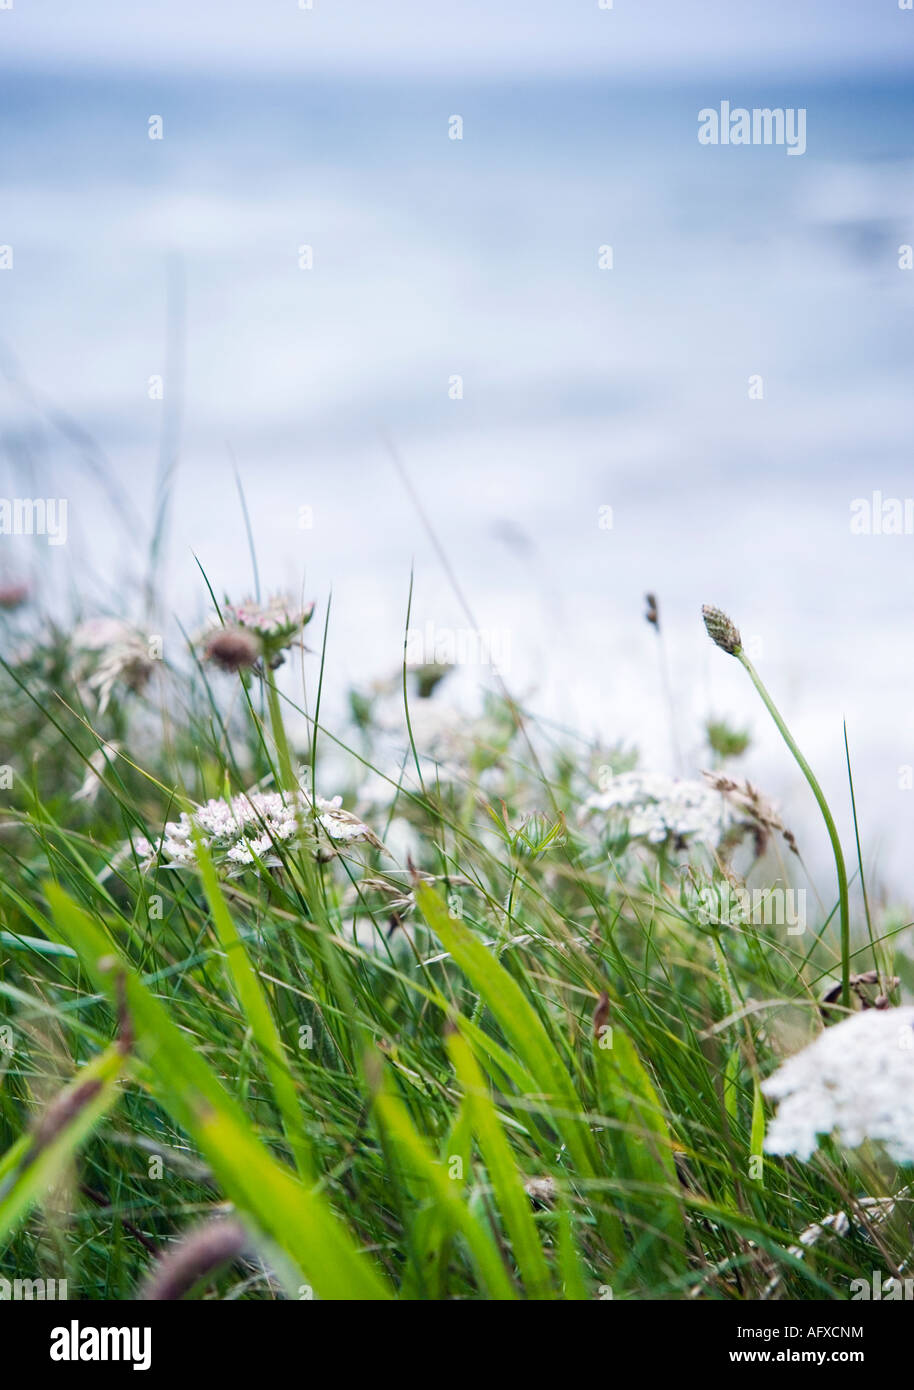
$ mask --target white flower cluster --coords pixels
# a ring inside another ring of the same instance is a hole
[[[583,802],[579,818],[582,822],[604,812],[603,826],[611,838],[624,838],[653,845],[691,840],[716,846],[733,823],[733,816],[720,794],[698,781],[671,778],[666,775],[635,770],[614,776],[605,788],[592,794]]]
[[[249,599],[237,604],[225,604],[224,615],[226,623],[251,631],[266,640],[290,637],[297,634],[310,621],[314,608],[313,603],[303,608],[285,594],[276,594],[265,603]]]
[[[761,1087],[767,1096],[779,1102],[777,1113],[768,1130],[764,1148],[773,1154],[794,1154],[807,1161],[816,1149],[819,1137],[833,1135],[844,1147],[855,1148],[867,1140],[881,1141],[896,1163],[914,1163],[914,1007],[863,1010],[824,1030],[814,1042],[784,1063]]]
[[[84,681],[98,700],[99,714],[103,714],[107,708],[116,684],[121,683],[134,692],[143,691],[154,669],[152,639],[123,620],[112,618],[95,618],[80,624],[73,633],[72,644],[77,654],[75,673],[77,680]]]
[[[217,861],[244,866],[259,860],[269,865],[279,863],[274,851],[278,845],[295,841],[311,823],[312,801],[306,792],[300,791],[289,797],[277,792],[253,792],[227,799],[212,799],[194,809],[192,813],[182,813],[178,821],[166,823],[161,841],[157,846],[142,837],[134,842],[136,852],[149,864],[160,854],[169,863],[177,867],[193,864],[195,857],[194,828]],[[327,800],[317,795],[313,803],[317,822],[334,844],[367,841],[375,845],[380,843],[368,826],[342,808],[340,796]]]
[[[411,699],[409,706],[409,729],[406,722],[402,693],[396,690],[381,695],[373,709],[372,721],[379,738],[377,746],[379,754],[390,758],[390,774],[394,781],[409,779],[412,761],[410,742],[414,743],[420,758],[435,763],[434,778],[443,784],[464,782],[471,766],[480,774],[491,792],[490,778],[496,778],[499,759],[514,734],[514,723],[507,714],[501,718],[498,711],[466,712],[439,698]],[[402,771],[404,752],[409,754],[406,770]]]

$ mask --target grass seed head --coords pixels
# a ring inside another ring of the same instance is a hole
[[[702,613],[706,629],[708,634],[718,647],[732,655],[737,655],[741,649],[742,645],[740,633],[730,618],[720,609],[710,605],[703,605]]]
[[[213,1275],[223,1266],[238,1259],[249,1245],[249,1238],[242,1224],[235,1220],[218,1220],[209,1223],[190,1233],[173,1248],[160,1256],[147,1276],[140,1294],[141,1299],[155,1301],[178,1301],[204,1278]]]

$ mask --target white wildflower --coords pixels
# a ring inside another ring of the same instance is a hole
[[[247,630],[253,633],[269,646],[278,648],[287,647],[298,637],[313,615],[314,604],[303,606],[296,604],[288,594],[276,594],[265,603],[249,599],[239,604],[226,604],[224,608],[225,621],[239,629]]]
[[[366,841],[377,847],[383,847],[372,830],[358,818],[343,809],[340,796],[328,801],[319,796],[312,800],[306,791],[300,790],[289,796],[276,792],[254,791],[227,799],[212,799],[166,824],[158,847],[143,838],[134,842],[135,851],[149,864],[158,856],[175,867],[194,864],[194,828],[217,862],[224,860],[233,865],[247,866],[260,861],[270,866],[278,865],[277,847],[291,842],[300,843],[315,821],[334,844]]]
[[[603,812],[603,825],[610,838],[638,841],[657,846],[670,842],[677,846],[690,840],[716,846],[733,822],[733,817],[722,797],[703,783],[642,771],[631,771],[614,776],[605,788],[590,795],[583,803],[579,816],[582,822]]]
[[[317,819],[332,840],[343,842],[362,840],[368,840],[375,844],[379,843],[371,830],[356,816],[342,809],[342,799],[339,795],[328,801],[318,795],[315,799],[315,807],[318,812]]]
[[[780,1103],[764,1146],[774,1154],[793,1154],[808,1160],[817,1147],[819,1136],[832,1136],[846,1148],[856,1148],[868,1140],[883,1142],[892,1159],[900,1163],[914,1163],[914,1007],[863,1010],[822,1032],[814,1042],[786,1062],[762,1087],[765,1094]]]
[[[99,714],[103,714],[107,708],[116,685],[120,683],[133,692],[142,692],[155,669],[154,643],[152,638],[123,620],[114,618],[95,618],[79,625],[73,633],[72,644],[77,655],[75,674],[78,681],[84,682],[97,699]]]

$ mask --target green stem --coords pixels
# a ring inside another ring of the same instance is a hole
[[[297,790],[298,784],[285,730],[281,711],[279,693],[271,673],[267,673],[265,680],[272,731],[279,762],[279,786],[282,791],[289,792]]]
[[[834,855],[838,881],[841,942],[842,1007],[850,1009],[850,935],[848,890],[846,870],[842,849],[833,818],[823,792],[814,774],[745,652],[740,648],[734,653],[747,671],[784,740],[802,771],[815,797],[825,822]]]

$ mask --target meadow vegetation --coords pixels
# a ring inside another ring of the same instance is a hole
[[[333,616],[287,598],[231,602],[212,594],[212,628],[159,642],[143,625],[96,613],[53,623],[23,588],[0,612],[0,1276],[66,1278],[73,1298],[374,1299],[845,1299],[860,1275],[903,1276],[913,1243],[905,1144],[864,1122],[859,1144],[825,1132],[806,1157],[766,1149],[776,1108],[762,1087],[787,1058],[861,1011],[899,1012],[907,926],[870,894],[856,845],[802,919],[778,912],[776,893],[806,882],[801,851],[784,818],[738,770],[758,701],[747,680],[745,707],[708,720],[706,760],[683,780],[642,769],[631,747],[600,747],[523,709],[498,686],[472,715],[450,706],[447,667],[409,667],[352,695],[344,718],[322,713],[322,625]],[[709,632],[733,656],[739,644],[711,613]]]

